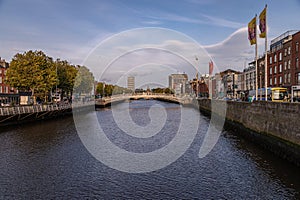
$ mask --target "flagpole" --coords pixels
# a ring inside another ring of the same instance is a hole
[[[268,65],[267,60],[267,3],[265,6],[266,12],[265,17],[266,15],[265,20],[265,25],[266,23],[265,30],[265,101],[267,101],[267,95],[268,97],[267,90],[267,84],[268,80],[267,73],[268,68],[267,65]]]
[[[257,27],[256,27],[255,28],[255,41],[256,39],[255,46],[255,65],[256,75],[255,79],[256,79],[255,87],[256,93],[255,92],[256,98],[257,101],[258,99],[258,68],[257,63],[258,57],[257,53],[258,55],[257,51],[258,52],[257,37]],[[257,21],[257,15],[255,15],[255,21]],[[255,27],[256,25],[256,24],[255,22]]]

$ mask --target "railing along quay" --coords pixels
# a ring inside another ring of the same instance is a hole
[[[0,107],[0,116],[18,115],[22,114],[26,114],[51,111],[55,111],[67,109],[73,108],[71,104],[53,104],[51,105],[41,105],[23,106],[5,107]]]

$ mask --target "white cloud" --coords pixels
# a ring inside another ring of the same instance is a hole
[[[211,56],[219,68],[220,71],[224,70],[229,68],[237,70],[242,71],[246,61],[246,66],[249,61],[252,61],[255,57],[255,46],[250,46],[249,42],[247,38],[247,27],[243,27],[236,31],[223,41],[219,43],[211,45],[203,46]],[[264,40],[258,38],[258,45],[260,54],[262,54],[264,47]]]
[[[202,16],[208,19],[208,23],[211,24],[213,24],[219,26],[233,28],[239,28],[243,26],[244,24],[237,22],[231,21],[223,18],[219,18],[207,15],[205,15],[203,14]]]

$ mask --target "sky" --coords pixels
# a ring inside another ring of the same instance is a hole
[[[41,50],[51,57],[66,60],[73,64],[85,65],[93,72],[96,79],[114,84],[126,85],[126,76],[136,76],[136,87],[143,87],[147,85],[159,85],[166,86],[168,82],[168,75],[172,73],[187,73],[190,79],[194,78],[197,71],[201,74],[208,73],[208,64],[209,60],[214,60],[214,73],[230,68],[241,71],[255,58],[255,48],[249,44],[247,37],[247,24],[255,15],[259,15],[267,3],[268,42],[289,30],[300,30],[300,0],[283,1],[279,0],[266,1],[218,0],[182,0],[178,1],[168,0],[88,0],[84,1],[68,0],[0,0],[0,56],[9,62],[16,53],[22,53],[29,50]],[[258,54],[262,55],[264,51],[264,39],[258,39]]]

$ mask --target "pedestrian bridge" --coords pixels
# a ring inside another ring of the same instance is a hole
[[[192,103],[193,97],[189,96],[179,96],[164,94],[135,94],[133,95],[114,95],[110,97],[100,98],[102,99],[96,99],[95,102],[96,107],[104,107],[109,106],[113,103],[124,102],[122,101],[129,100],[138,100],[143,99],[148,100],[152,99],[169,102],[176,103],[184,105],[187,105]]]

